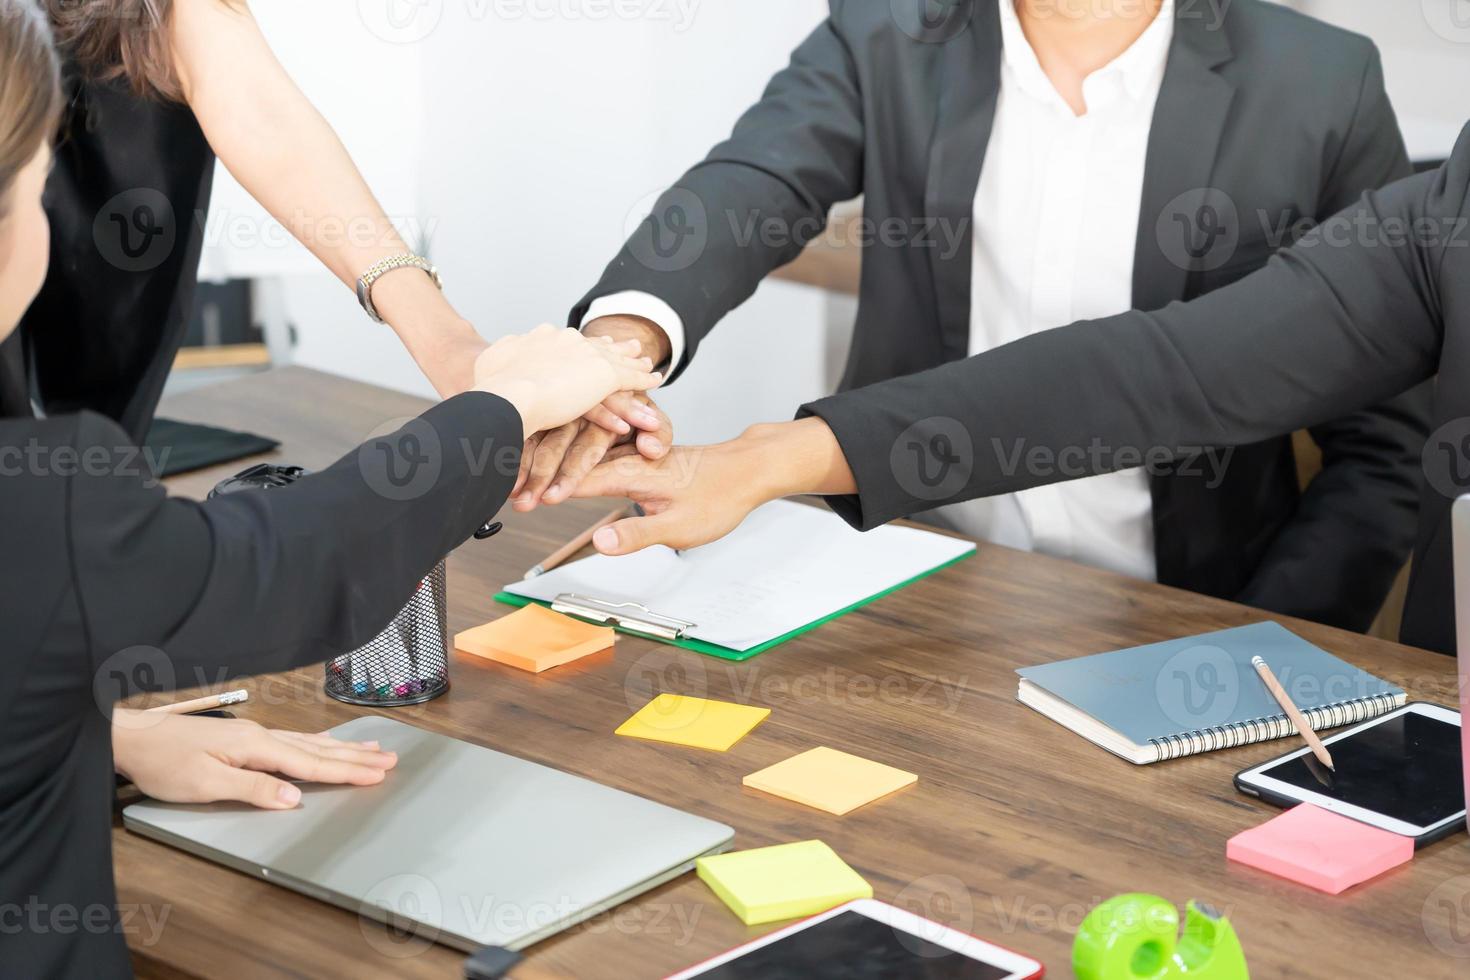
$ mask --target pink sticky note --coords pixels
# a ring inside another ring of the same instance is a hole
[[[1414,854],[1414,839],[1394,834],[1308,804],[1301,804],[1263,824],[1234,836],[1227,844],[1227,858],[1334,895],[1409,861]]]

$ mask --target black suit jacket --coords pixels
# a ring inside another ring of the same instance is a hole
[[[466,394],[441,404],[407,426],[288,488],[227,496],[203,504],[170,498],[147,480],[133,443],[117,425],[91,413],[46,419],[0,422],[0,617],[4,684],[0,684],[0,901],[12,913],[0,935],[2,972],[16,976],[129,976],[129,960],[116,915],[110,847],[114,783],[109,724],[114,699],[134,692],[188,687],[318,662],[367,642],[387,624],[434,565],[500,507],[515,481],[522,422],[508,402],[485,394]],[[418,456],[428,460],[426,471],[406,469]],[[493,460],[504,467],[487,472],[476,460]]]
[[[961,0],[950,19],[926,30],[893,14],[903,5],[833,0],[830,18],[805,41],[730,137],[672,188],[571,315],[575,325],[595,298],[627,289],[644,290],[666,300],[684,321],[690,356],[717,322],[822,229],[831,204],[861,195],[873,242],[865,247],[859,313],[843,386],[845,390],[954,361],[968,354],[973,203],[994,115],[1002,55],[997,1]],[[1273,250],[1370,189],[1411,172],[1396,121],[1386,98],[1378,55],[1370,41],[1256,0],[1238,0],[1222,12],[1178,4],[1175,36],[1151,132],[1134,263],[1133,306],[1149,310],[1206,293],[1261,267]],[[1417,462],[1426,428],[1428,392],[1419,392],[1355,414],[1318,420],[1311,432],[1323,452],[1324,469],[1301,494],[1289,435],[1160,468],[1151,481],[1159,581],[1337,625],[1364,630],[1370,623],[1412,545]],[[887,454],[877,443],[857,451]],[[1084,373],[1067,386],[1088,384]]]
[[[931,505],[910,491],[911,474],[870,452],[873,444],[902,445],[925,470],[948,466],[952,485],[947,501],[1012,491],[1056,480],[1005,467],[989,445],[1018,438],[1055,452],[1102,436],[1120,453],[1087,468],[1098,473],[1130,464],[1123,455],[1176,444],[1241,445],[1352,412],[1433,378],[1433,431],[1425,448],[1414,565],[1401,637],[1405,642],[1448,653],[1456,650],[1450,504],[1470,489],[1470,131],[1467,125],[1446,165],[1368,194],[1241,281],[1193,301],[1050,330],[972,358],[814,403],[802,411],[824,417],[842,443],[858,480],[859,497],[833,499],[838,511],[866,528]],[[974,436],[974,451],[958,462],[953,451],[936,455],[933,420],[959,419]]]

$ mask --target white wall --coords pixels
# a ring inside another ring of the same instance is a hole
[[[562,319],[623,241],[628,215],[720,140],[792,49],[826,12],[823,0],[268,0],[252,2],[282,60],[343,137],[392,216],[414,220],[431,234],[431,253],[445,273],[451,300],[488,338]],[[660,398],[677,419],[682,440],[703,441],[729,437],[751,421],[787,418],[794,405],[831,387],[835,324],[850,322],[852,306],[801,286],[771,282],[717,330],[692,370]],[[1298,9],[1373,36],[1383,49],[1388,85],[1416,156],[1444,155],[1470,111],[1470,0],[1289,0]],[[205,274],[242,276],[280,273],[285,307],[299,330],[296,362],[427,395],[432,391],[389,330],[364,318],[351,293],[298,251],[274,245],[234,248],[213,218]],[[224,176],[216,197],[216,218],[264,222],[259,210]]]
[[[416,190],[415,206],[454,303],[488,338],[526,329],[542,321],[560,322],[621,245],[629,212],[706,153],[825,13],[825,0],[782,0],[754,9],[739,0],[627,0],[584,7],[585,0],[327,0],[307,19],[298,0],[253,0],[287,67],[343,134],[365,171],[385,139],[416,150],[412,157],[393,151],[394,187],[407,175]],[[809,288],[771,282],[721,327],[690,372],[659,399],[679,418],[681,439],[704,441],[729,437],[754,420],[788,418],[798,402],[824,392],[825,299]],[[296,362],[427,395],[432,391],[387,328],[366,321],[350,292],[319,270],[289,276],[284,301],[300,333]],[[376,122],[352,115],[355,108],[387,94],[387,106]],[[419,17],[395,30],[379,8],[416,11]],[[642,14],[629,20],[613,12],[636,9]],[[293,21],[271,16],[288,7]]]
[[[1382,53],[1387,87],[1405,133],[1411,156],[1417,159],[1446,157],[1462,127],[1470,117],[1470,0],[1301,0],[1293,5],[1311,15],[1374,38]]]

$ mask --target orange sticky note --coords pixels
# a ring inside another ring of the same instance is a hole
[[[918,778],[915,774],[826,747],[818,747],[744,777],[743,785],[837,815],[842,815],[914,783]]]
[[[770,709],[664,693],[656,697],[620,726],[614,734],[625,736],[684,745],[716,751],[726,751],[764,720],[770,713]]]
[[[595,626],[535,604],[531,604],[497,620],[458,634],[455,639],[455,650],[535,673],[539,673],[612,647],[616,641],[613,628]]]
[[[1308,804],[1301,804],[1261,825],[1236,835],[1227,844],[1227,858],[1330,894],[1338,894],[1357,883],[1364,882],[1412,859],[1414,852],[1414,839],[1397,835]]]

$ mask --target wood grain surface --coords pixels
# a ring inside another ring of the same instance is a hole
[[[623,636],[614,650],[538,676],[456,655],[449,694],[426,705],[383,714],[574,773],[734,826],[736,849],[814,838],[824,840],[872,883],[876,896],[1036,957],[1053,977],[1069,977],[1072,933],[1091,906],[1122,891],[1156,892],[1180,904],[1195,897],[1226,911],[1237,926],[1256,978],[1470,976],[1470,843],[1462,833],[1423,850],[1410,864],[1335,898],[1225,862],[1225,840],[1278,812],[1233,790],[1233,773],[1294,746],[1287,740],[1139,768],[1117,759],[1015,702],[1017,667],[1258,621],[1260,611],[984,543],[975,557],[741,665]],[[462,953],[392,933],[371,921],[129,834],[113,831],[120,903],[165,919],[161,929],[129,931],[136,969],[151,977],[459,977]],[[690,965],[775,927],[745,928],[691,873],[528,951],[516,977],[655,977]],[[301,369],[287,369],[170,399],[162,410],[171,417],[250,429],[283,440],[280,460],[320,468],[386,422],[421,410],[417,399]],[[605,500],[512,515],[499,538],[459,548],[449,565],[450,627],[457,631],[509,612],[491,599],[498,589],[606,511]],[[916,772],[918,784],[842,818],[741,787],[742,776],[818,744],[831,746]],[[729,753],[718,754],[615,737],[612,730],[653,695],[664,690],[769,706],[772,716]],[[1325,648],[1406,688],[1414,699],[1454,703],[1454,662],[1443,656],[1284,618],[1282,623]],[[319,667],[247,681],[254,697],[237,713],[274,727],[322,730],[364,713],[323,696]],[[174,493],[198,496],[243,463],[173,480]],[[398,874],[390,856],[363,856]]]

